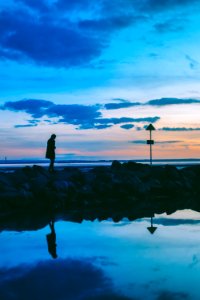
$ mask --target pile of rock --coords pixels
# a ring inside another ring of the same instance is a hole
[[[133,162],[121,163],[114,161],[110,167],[94,167],[86,172],[78,168],[69,167],[51,174],[44,168],[39,166],[27,167],[22,168],[12,173],[0,173],[0,214],[16,211],[37,210],[41,209],[48,210],[57,210],[66,211],[75,209],[84,210],[103,211],[108,214],[117,211],[134,211],[139,215],[152,212],[157,213],[168,212],[172,212],[178,209],[190,208],[196,210],[200,210],[200,186],[199,182],[200,178],[200,166],[192,166],[180,169],[173,166],[151,166]]]

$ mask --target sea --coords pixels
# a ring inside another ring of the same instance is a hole
[[[57,169],[61,169],[65,167],[77,167],[84,168],[84,167],[88,168],[98,166],[109,166],[112,164],[113,160],[59,160],[55,161],[55,168]],[[30,166],[36,165],[44,167],[48,167],[49,163],[49,160],[15,160],[10,160],[6,159],[4,160],[0,160],[0,170],[6,170],[11,171],[21,167]],[[200,159],[198,158],[187,158],[185,159],[156,159],[152,161],[152,165],[171,165],[179,167],[183,167],[193,165],[200,165]],[[123,163],[129,161],[146,164],[150,164],[150,161],[147,159],[139,159],[137,160],[119,160],[119,162]]]

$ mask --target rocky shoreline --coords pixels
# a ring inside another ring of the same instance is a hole
[[[45,168],[35,165],[32,167],[26,167],[16,170],[12,173],[0,173],[0,215],[1,221],[10,214],[17,213],[26,215],[32,212],[41,212],[48,214],[60,214],[64,216],[68,215],[69,219],[70,212],[75,212],[83,218],[96,219],[94,218],[104,219],[112,217],[113,219],[118,220],[123,217],[127,217],[131,220],[142,217],[151,216],[155,213],[172,213],[179,209],[189,208],[200,212],[200,166],[191,166],[180,169],[170,165],[160,166],[151,166],[144,164],[131,162],[121,163],[117,161],[113,161],[112,165],[108,167],[95,167],[85,171],[74,167],[67,167],[54,173],[49,173]]]

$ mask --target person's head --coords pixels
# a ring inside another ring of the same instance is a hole
[[[51,139],[55,139],[56,137],[55,133],[54,135],[53,133],[51,136]]]

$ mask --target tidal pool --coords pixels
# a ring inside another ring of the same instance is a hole
[[[38,300],[43,299],[54,300],[90,300],[94,299],[101,300],[127,300],[131,299],[180,300],[184,299],[200,300],[200,294],[199,284],[200,272],[200,213],[184,209],[169,216],[163,215],[156,215],[152,221],[152,227],[157,227],[152,235],[146,227],[151,227],[150,219],[142,219],[131,222],[127,218],[115,224],[112,220],[102,221],[85,221],[78,223],[63,221],[58,221],[54,223],[55,234],[52,234],[53,230],[49,225],[40,230],[19,232],[11,231],[1,231],[0,236],[0,300]]]

